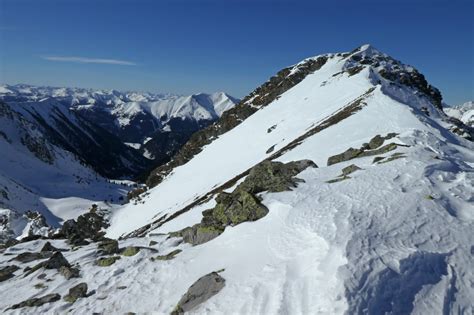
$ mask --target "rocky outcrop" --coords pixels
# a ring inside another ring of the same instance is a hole
[[[385,140],[390,139],[398,135],[394,133],[390,133],[384,137],[377,135],[373,138],[369,142],[362,145],[362,147],[357,149],[351,148],[340,154],[333,156],[329,157],[327,164],[328,166],[345,161],[351,160],[356,158],[376,155],[383,154],[396,149],[397,147],[402,145],[394,143],[390,143],[386,145],[381,147]]]
[[[184,313],[192,310],[201,304],[208,300],[213,296],[220,292],[225,286],[225,279],[216,272],[213,272],[198,279],[188,290],[182,297],[175,308],[171,314],[174,315],[184,314]]]
[[[101,241],[97,246],[99,255],[111,255],[119,252],[119,248],[118,241],[113,239],[110,239],[106,238]]]
[[[170,260],[174,259],[176,255],[180,253],[183,250],[177,249],[176,249],[165,255],[161,255],[154,257],[151,258],[152,261],[159,260],[163,261],[166,260]]]
[[[16,309],[26,307],[36,307],[44,305],[42,304],[51,303],[60,300],[61,296],[59,294],[53,293],[54,294],[50,294],[37,298],[32,298],[24,301],[20,303],[14,305],[9,308],[11,309]]]
[[[185,242],[195,245],[201,244],[213,239],[222,233],[227,226],[234,226],[244,222],[248,222],[255,221],[263,217],[268,213],[268,209],[261,203],[260,199],[256,194],[266,191],[271,192],[281,192],[296,187],[297,183],[303,181],[294,177],[300,172],[309,167],[317,167],[314,162],[307,160],[296,161],[285,163],[266,160],[252,168],[243,182],[236,187],[232,193],[221,192],[216,198],[217,205],[212,209],[203,211],[203,216],[201,223],[170,234],[173,237],[182,237]]]
[[[68,280],[72,278],[78,278],[80,273],[80,270],[77,268],[72,267],[68,266],[61,266],[59,269],[59,273],[64,276],[65,279]]]
[[[110,257],[106,257],[100,258],[96,261],[96,265],[97,265],[101,267],[105,267],[109,266],[113,264],[122,257],[118,256],[112,256]]]
[[[90,239],[96,241],[102,239],[105,233],[101,230],[104,228],[107,228],[109,225],[104,218],[103,214],[98,211],[96,207],[93,206],[92,210],[85,214],[81,215],[75,220],[71,219],[66,221],[63,225],[60,232],[61,235],[68,239],[71,245],[76,245],[76,246],[88,244],[86,239]]]

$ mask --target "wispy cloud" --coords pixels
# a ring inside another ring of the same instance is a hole
[[[64,62],[85,63],[108,64],[116,65],[120,65],[133,66],[137,65],[136,63],[128,61],[115,59],[89,58],[85,57],[69,56],[41,56],[41,58],[46,60],[60,62]]]

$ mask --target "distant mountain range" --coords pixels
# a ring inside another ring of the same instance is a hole
[[[474,103],[473,101],[469,101],[455,106],[449,107],[445,107],[444,110],[446,114],[457,119],[458,119],[463,122],[463,123],[472,127],[474,127]]]
[[[133,176],[148,167],[159,165],[165,162],[188,140],[192,133],[210,124],[220,117],[222,113],[235,105],[239,101],[223,92],[211,94],[199,94],[187,96],[181,96],[169,94],[161,94],[68,88],[41,87],[19,84],[19,85],[0,85],[0,100],[34,124],[39,124],[54,142],[74,153],[101,174],[111,177]],[[125,150],[124,145],[130,148]]]

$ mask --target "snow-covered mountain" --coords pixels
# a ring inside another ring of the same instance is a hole
[[[170,162],[155,169],[147,180],[150,188],[125,205],[114,208],[105,231],[107,237],[120,240],[104,239],[98,229],[90,232],[79,219],[63,228],[58,240],[48,240],[55,248],[68,249],[74,244],[75,251],[44,250],[39,252],[47,240],[21,243],[6,249],[0,260],[5,280],[1,285],[5,293],[0,305],[5,311],[93,313],[154,312],[164,314],[368,314],[472,314],[474,263],[472,258],[474,239],[474,149],[472,128],[450,118],[443,112],[441,93],[429,84],[419,72],[366,44],[351,52],[319,55],[282,70],[208,127],[194,134]],[[38,259],[21,263],[32,256]]]
[[[472,127],[474,127],[474,101],[471,101],[455,106],[443,108],[447,115],[448,115],[462,121],[463,123]]]
[[[121,92],[113,90],[97,90],[74,88],[39,87],[21,84],[22,85],[6,85],[0,86],[0,100],[18,107],[30,106],[36,111],[41,111],[48,114],[52,112],[51,107],[59,109],[62,113],[75,114],[88,122],[96,125],[117,136],[122,142],[135,149],[139,149],[142,154],[149,158],[158,160],[153,164],[158,165],[168,160],[189,138],[191,134],[215,121],[226,110],[234,106],[239,101],[223,92],[211,94],[198,94],[187,96],[132,92]]]

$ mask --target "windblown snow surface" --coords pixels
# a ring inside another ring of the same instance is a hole
[[[156,229],[143,238],[126,238],[120,245],[147,246],[151,239],[157,242],[153,247],[163,255],[177,248],[184,250],[171,261],[149,261],[153,253],[143,250],[133,257],[124,257],[108,268],[95,267],[94,244],[63,254],[70,262],[80,264],[84,278],[66,281],[54,271],[46,271],[48,277],[47,288],[33,289],[37,274],[5,281],[2,285],[1,309],[30,297],[65,291],[77,283],[85,281],[96,294],[79,300],[72,306],[65,302],[57,302],[21,311],[35,313],[50,312],[83,314],[95,312],[114,313],[137,312],[170,313],[191,284],[204,275],[219,270],[226,282],[223,290],[190,312],[198,314],[473,314],[474,232],[473,184],[474,144],[447,131],[443,116],[428,100],[410,88],[391,84],[367,66],[352,76],[344,71],[347,59],[342,54],[329,54],[326,64],[269,105],[260,109],[235,128],[216,139],[186,164],[176,168],[163,182],[148,192],[138,204],[130,203],[116,210],[106,235],[118,238],[164,215],[170,216],[205,194],[268,157],[267,150],[272,146],[277,150],[339,111],[373,88],[364,98],[365,107],[348,117],[311,136],[277,159],[284,162],[305,159],[313,160],[320,168],[308,168],[297,176],[305,181],[291,191],[260,195],[270,212],[260,220],[226,228],[223,234],[204,244],[193,247],[165,234],[201,222],[201,212],[215,205],[214,199],[195,207]],[[387,163],[373,163],[373,156],[326,166],[327,158],[351,148],[358,148],[376,135],[385,135],[392,132],[399,133],[392,141],[405,145],[394,151],[407,156]],[[7,253],[38,250],[45,241],[38,240],[8,248]],[[334,183],[326,182],[339,176],[342,168],[354,163],[361,168],[346,180]],[[368,45],[354,54],[382,54]],[[53,242],[56,247],[67,246],[58,240]],[[429,116],[419,110],[428,107]],[[10,258],[2,256],[1,264]]]

